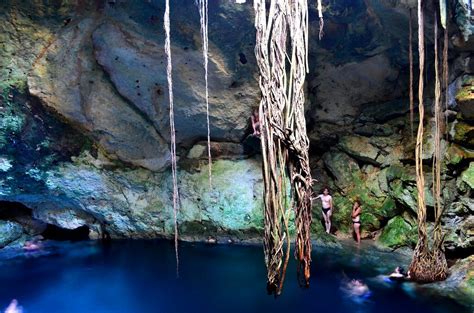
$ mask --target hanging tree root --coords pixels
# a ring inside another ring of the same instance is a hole
[[[430,251],[428,245],[425,241],[419,240],[418,244],[417,244],[409,271],[410,271],[410,278],[415,281],[422,283],[426,283],[445,280],[448,275],[448,271],[446,259],[442,247],[439,246]]]
[[[297,235],[296,242],[296,256],[305,286],[310,281],[311,243],[310,238],[312,181],[309,165],[309,140],[306,133],[306,124],[304,114],[304,91],[303,87],[307,70],[308,24],[307,2],[303,0],[288,1],[284,0],[272,0],[267,12],[266,0],[254,0],[256,36],[256,57],[260,72],[259,82],[262,95],[260,106],[261,140],[263,166],[265,215],[264,244],[265,260],[267,268],[267,285],[269,293],[280,294],[282,289],[289,257],[290,241],[288,228],[290,208],[295,210]],[[287,181],[291,182],[291,194],[287,195]],[[287,55],[287,43],[290,44],[291,53]],[[286,66],[289,62],[289,72]]]
[[[176,267],[176,273],[179,277],[179,265],[178,242],[178,225],[177,218],[179,202],[179,195],[177,181],[177,169],[176,146],[176,135],[174,120],[173,86],[172,75],[172,61],[171,50],[170,27],[170,9],[169,0],[165,0],[164,26],[166,38],[165,39],[165,50],[167,58],[167,77],[169,96],[169,105],[170,133],[171,143],[170,148],[172,172],[173,190],[173,200],[174,222],[174,235],[175,245]]]
[[[412,32],[413,34],[412,25],[412,11],[410,8],[409,13],[409,67],[409,94],[410,116],[410,134],[412,141],[413,139],[413,135],[414,115],[414,105],[413,84],[413,59],[412,38]]]
[[[440,86],[438,65],[437,32],[437,18],[435,15],[435,73],[436,77],[435,100],[435,113],[436,125],[434,161],[434,166],[435,170],[434,174],[435,198],[436,202],[435,207],[435,220],[434,239],[431,248],[428,240],[426,224],[426,205],[425,200],[423,164],[422,161],[423,149],[424,117],[423,94],[424,88],[423,79],[425,55],[424,46],[424,18],[422,0],[418,0],[418,36],[419,66],[420,70],[419,77],[419,89],[418,93],[419,101],[419,122],[416,143],[415,155],[416,167],[416,179],[418,195],[418,240],[410,267],[410,275],[413,280],[420,282],[432,282],[446,279],[448,271],[443,248],[443,239],[440,222],[442,212],[441,208],[440,189],[440,149],[439,145],[440,137],[440,119],[439,115],[440,107]]]
[[[207,130],[208,169],[209,183],[209,188],[212,189],[212,167],[211,144],[210,128],[209,109],[209,99],[208,76],[208,0],[198,0],[197,2],[200,18],[202,44],[203,62],[204,69],[205,87],[206,114]]]

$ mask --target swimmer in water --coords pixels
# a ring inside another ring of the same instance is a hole
[[[391,280],[400,281],[405,280],[409,277],[408,276],[404,274],[404,271],[402,267],[398,266],[397,266],[394,271],[389,275],[389,279]]]
[[[42,248],[42,244],[40,240],[43,238],[42,236],[38,236],[29,241],[26,241],[23,247],[24,250],[29,251],[34,251],[38,250]]]
[[[4,313],[23,313],[23,310],[21,306],[18,306],[18,301],[15,299],[13,299],[10,304],[6,309]]]
[[[368,286],[360,280],[356,279],[352,279],[348,285],[350,291],[351,291],[353,296],[357,296],[359,297],[365,295],[369,290]]]
[[[356,279],[350,279],[352,280],[347,280],[342,284],[341,289],[346,296],[353,301],[359,303],[361,303],[365,301],[370,297],[371,293],[370,289],[369,288],[362,280]]]

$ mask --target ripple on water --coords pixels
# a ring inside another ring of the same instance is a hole
[[[65,243],[49,243],[45,245],[45,250],[36,254],[5,252],[0,253],[1,266],[0,277],[0,303],[5,309],[12,299],[17,299],[26,312],[38,313],[113,312],[272,312],[272,313],[297,311],[314,312],[398,312],[468,312],[468,310],[449,299],[425,294],[410,284],[388,284],[378,275],[390,272],[394,267],[407,262],[406,256],[366,248],[359,250],[347,245],[342,249],[316,247],[313,257],[311,287],[305,290],[298,287],[294,264],[290,264],[282,296],[275,298],[267,295],[265,289],[266,277],[262,248],[254,246],[217,246],[184,243],[180,244],[180,258],[179,279],[176,275],[173,243],[162,241],[118,241],[106,244],[91,242]],[[348,293],[344,286],[353,279],[359,279],[367,286],[369,293],[360,295]]]

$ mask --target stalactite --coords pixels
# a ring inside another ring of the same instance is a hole
[[[198,5],[200,17],[201,33],[202,43],[203,61],[205,76],[205,87],[206,109],[207,131],[208,159],[208,164],[209,186],[212,190],[212,168],[211,145],[210,129],[209,110],[209,102],[208,79],[208,0],[198,0]]]
[[[264,184],[265,224],[264,249],[267,269],[267,285],[270,292],[276,294],[281,292],[288,262],[290,241],[288,229],[290,207],[294,208],[297,233],[295,254],[299,262],[299,271],[307,285],[309,280],[309,268],[311,260],[311,242],[309,236],[311,217],[311,203],[312,181],[309,166],[309,140],[306,133],[306,124],[304,114],[304,92],[303,87],[307,70],[308,19],[307,4],[305,0],[286,1],[282,0],[271,0],[268,12],[264,0],[254,0],[256,36],[256,57],[260,72],[259,82],[262,95],[259,109],[261,122],[261,140]],[[286,193],[288,180],[291,184],[291,197],[289,200]],[[290,43],[291,55],[287,55],[287,43]],[[291,68],[287,72],[287,62]]]
[[[177,221],[178,207],[178,202],[179,196],[177,182],[177,171],[176,148],[176,141],[174,119],[173,87],[172,74],[172,60],[171,51],[170,28],[170,11],[169,0],[166,0],[164,18],[164,26],[166,38],[165,41],[165,50],[167,58],[167,77],[169,96],[169,110],[171,147],[170,146],[171,154],[172,177],[173,183],[173,199],[174,221],[174,232],[176,263],[176,268],[177,276],[179,273],[179,265],[178,242],[178,225]]]
[[[413,139],[414,127],[413,128],[414,122],[414,105],[413,84],[414,77],[413,70],[413,58],[412,37],[413,32],[412,27],[412,11],[410,7],[409,22],[409,68],[410,66],[409,75],[409,94],[410,116],[410,134],[412,141]]]
[[[410,275],[413,280],[421,282],[429,282],[443,280],[447,277],[447,265],[442,245],[441,230],[440,226],[441,208],[435,208],[436,221],[435,226],[435,239],[431,248],[427,235],[426,218],[425,187],[422,158],[423,152],[422,147],[424,128],[424,114],[423,93],[424,89],[423,78],[425,58],[424,43],[424,24],[423,1],[418,0],[418,36],[419,66],[420,70],[419,77],[419,103],[418,107],[419,111],[419,122],[416,143],[415,157],[416,165],[416,180],[418,196],[418,240],[410,267]],[[438,64],[437,38],[435,37],[435,68],[437,85],[438,103],[439,108],[439,87]],[[435,35],[437,37],[437,16],[435,19]],[[440,127],[438,123],[435,127]],[[439,150],[439,141],[437,144]],[[439,128],[435,131],[439,132]]]

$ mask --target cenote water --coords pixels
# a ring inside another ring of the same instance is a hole
[[[1,254],[0,291],[0,302],[5,308],[12,299],[17,299],[26,313],[81,312],[288,312],[298,311],[313,312],[466,312],[469,310],[446,298],[438,297],[416,289],[411,285],[391,285],[384,282],[376,276],[387,271],[401,261],[401,257],[395,254],[377,251],[369,247],[364,247],[358,252],[353,246],[342,249],[316,248],[313,257],[311,287],[306,289],[299,288],[296,278],[295,264],[290,264],[282,295],[276,298],[266,294],[266,274],[261,246],[229,246],[181,243],[180,248],[179,278],[176,277],[174,249],[172,243],[165,241],[119,241],[105,244],[94,242],[62,243],[51,243],[41,252],[11,256],[6,250]],[[367,284],[371,292],[370,297],[363,299],[350,297],[340,288],[348,279],[360,279]]]

